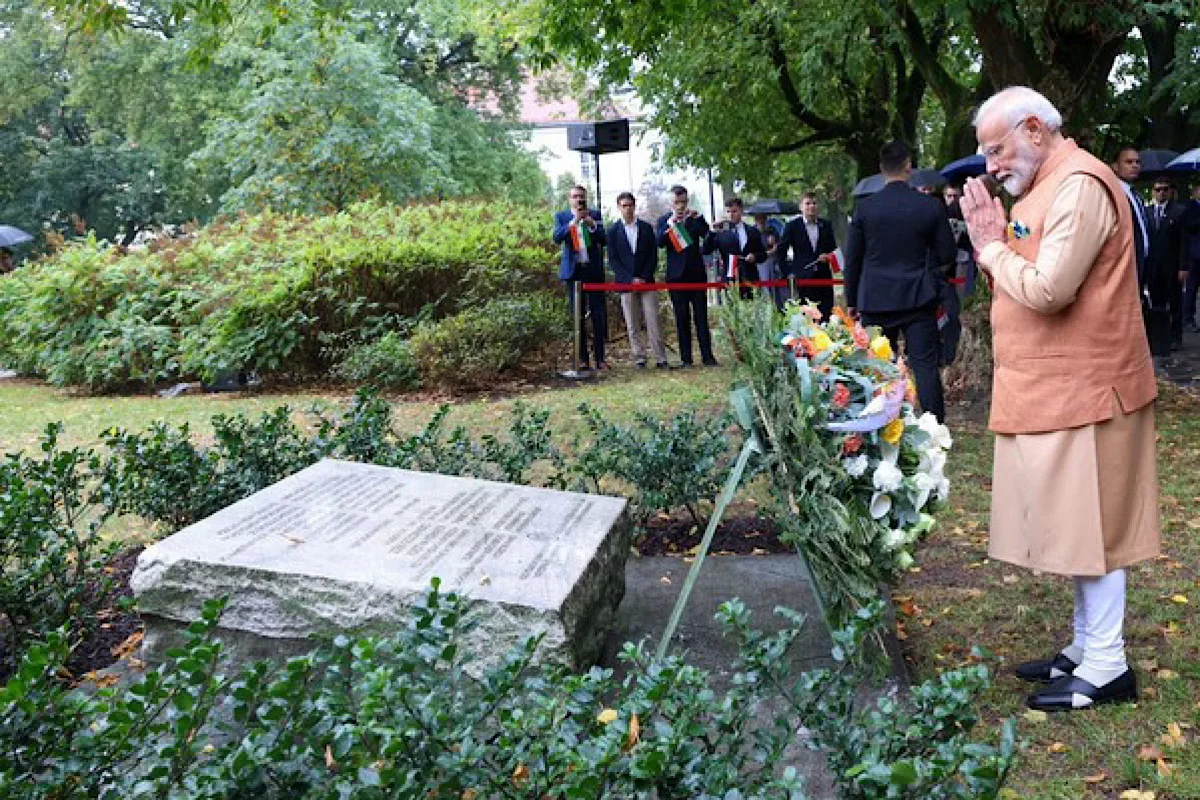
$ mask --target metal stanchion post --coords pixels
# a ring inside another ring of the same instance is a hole
[[[796,300],[796,279],[794,275],[788,275],[789,299],[792,300]]]
[[[571,281],[569,285],[572,296],[573,320],[572,355],[572,370],[560,373],[561,377],[574,380],[590,378],[592,374],[588,370],[580,370],[579,355],[581,349],[582,313],[582,283],[578,281]]]

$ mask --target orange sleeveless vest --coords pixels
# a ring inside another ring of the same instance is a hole
[[[1158,394],[1138,296],[1131,208],[1111,169],[1068,139],[1040,168],[1031,187],[1012,209],[1011,219],[1029,228],[1028,237],[1008,239],[1006,245],[1031,263],[1036,261],[1046,215],[1061,184],[1072,174],[1089,174],[1103,183],[1113,202],[1119,219],[1117,230],[1107,239],[1072,303],[1054,314],[1045,314],[1022,306],[997,287],[991,309],[995,369],[989,428],[1001,434],[1032,434],[1079,427],[1111,419],[1113,391],[1127,414],[1152,402]]]

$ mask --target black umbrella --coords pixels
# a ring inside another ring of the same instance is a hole
[[[881,172],[861,180],[856,184],[852,193],[855,198],[872,195],[879,191],[886,185],[886,181]]]
[[[945,185],[947,180],[939,171],[932,169],[923,168],[919,169],[914,169],[909,179],[909,184],[914,187],[939,187]]]
[[[950,163],[940,170],[941,175],[949,181],[956,183],[964,182],[966,178],[980,176],[986,172],[986,163],[983,156],[976,154],[959,159]]]
[[[1200,172],[1200,148],[1196,148],[1185,152],[1173,160],[1166,166],[1165,171],[1176,172]]]
[[[1141,165],[1141,170],[1142,174],[1160,172],[1165,170],[1168,164],[1179,156],[1178,152],[1167,150],[1153,149],[1141,150],[1139,154]]]
[[[4,225],[0,225],[0,247],[11,247],[32,241],[33,236],[15,227]]]
[[[854,187],[852,194],[856,199],[872,195],[883,189],[887,182],[882,173],[878,173],[861,180]],[[912,172],[908,181],[909,185],[915,187],[945,185],[946,179],[938,171],[930,169],[917,169]]]
[[[746,214],[790,215],[800,213],[799,206],[793,202],[774,199],[766,199],[758,201],[744,210]]]

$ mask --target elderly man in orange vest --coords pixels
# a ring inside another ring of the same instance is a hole
[[[1050,712],[1137,699],[1135,674],[1126,662],[1123,635],[1127,566],[1160,553],[1153,404],[1157,389],[1139,305],[1131,211],[1122,188],[1108,167],[1061,134],[1062,116],[1045,97],[1026,87],[1010,87],[981,105],[974,122],[988,171],[1017,200],[1009,216],[981,179],[968,180],[962,207],[979,266],[990,275],[995,290],[991,313],[995,364],[989,428],[996,434],[989,556],[995,559],[1074,578],[1074,639],[1051,659],[1020,664],[1016,674],[1029,681],[1048,684],[1028,698],[1029,707]]]

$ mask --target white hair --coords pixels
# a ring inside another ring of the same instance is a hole
[[[974,127],[978,128],[985,119],[994,114],[1003,114],[1006,126],[1015,126],[1026,118],[1035,117],[1050,131],[1058,131],[1062,125],[1062,115],[1046,97],[1031,88],[1020,86],[1013,86],[1005,89],[992,96],[980,106],[975,115],[973,122]]]

